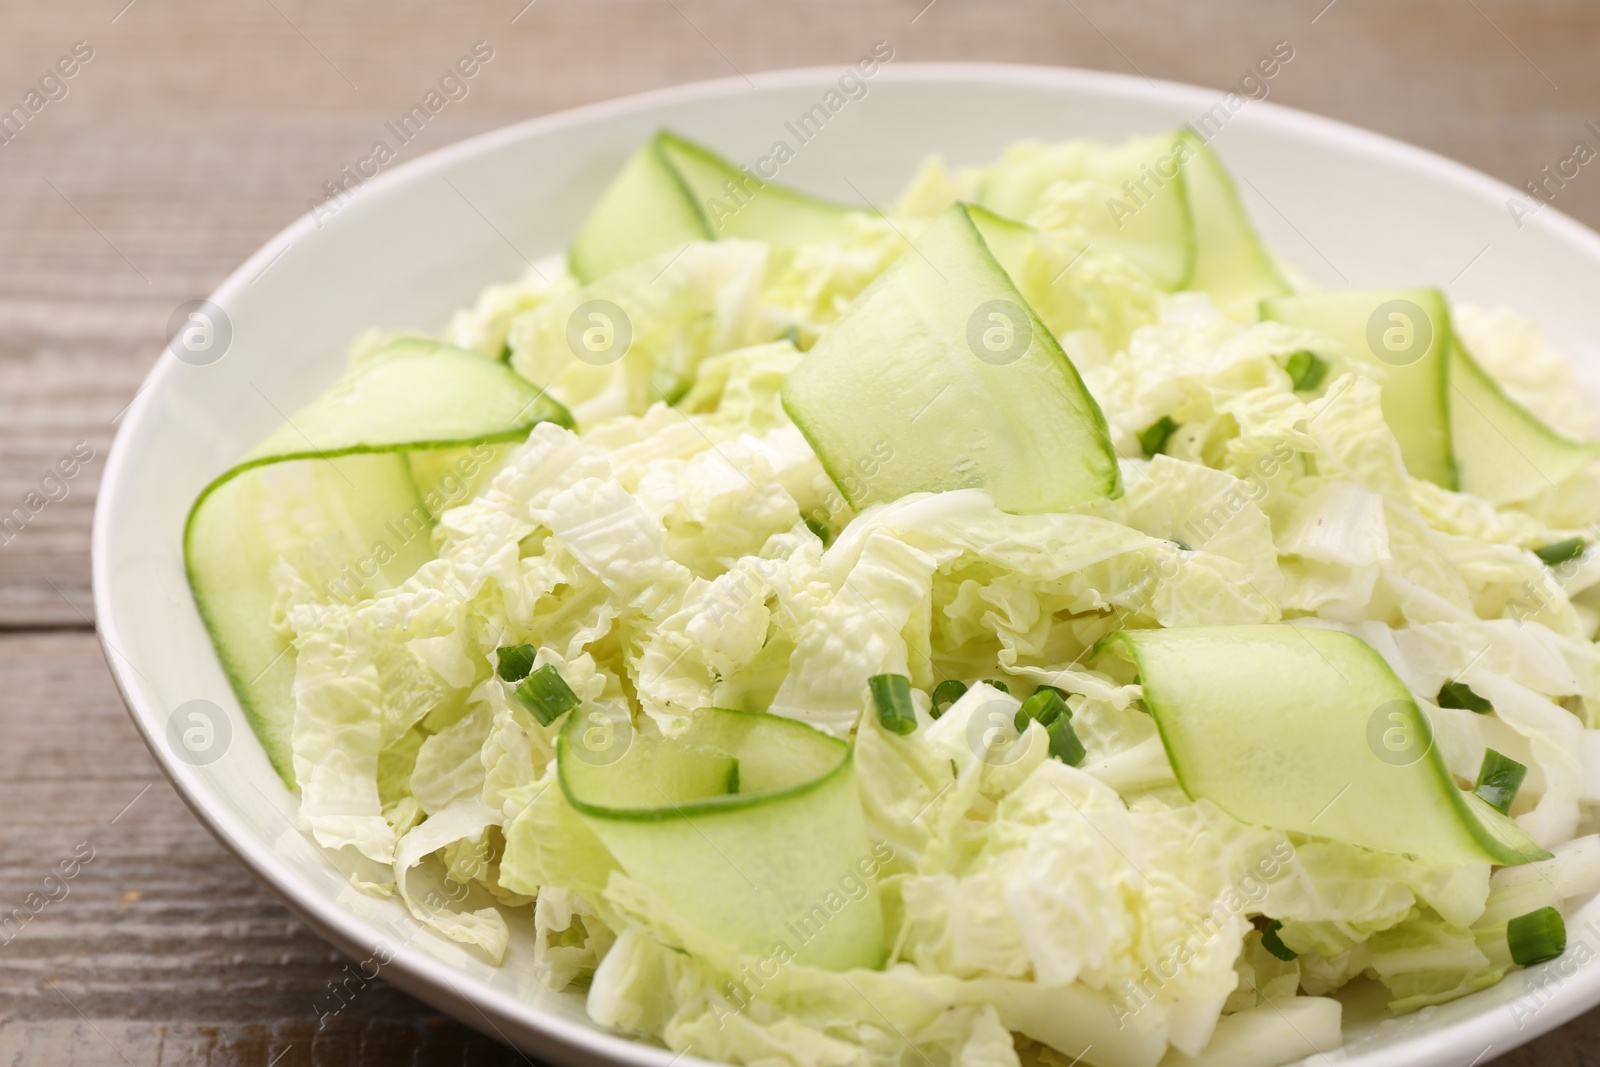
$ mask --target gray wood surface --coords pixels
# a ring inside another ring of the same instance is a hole
[[[8,1064],[461,1064],[522,1062],[522,1058],[387,987],[368,988],[331,1025],[319,1029],[312,1003],[344,961],[296,921],[199,827],[155,768],[122,710],[92,634],[87,539],[100,467],[119,415],[154,359],[174,306],[205,294],[257,246],[300,213],[326,178],[367,150],[383,122],[406,109],[477,39],[491,42],[496,57],[408,151],[418,153],[512,121],[658,86],[791,66],[844,63],[886,38],[900,61],[966,59],[1084,66],[1227,88],[1280,39],[1292,43],[1296,57],[1272,84],[1272,100],[1357,123],[1436,150],[1518,185],[1568,155],[1586,120],[1600,120],[1600,5],[1591,0],[1225,0],[1208,4],[1064,0],[980,4],[972,0],[744,0],[510,0],[468,3],[137,0],[0,4],[0,109],[15,103],[79,40],[95,55],[0,153],[0,515],[24,500],[57,458],[86,441],[97,458],[0,550],[0,913],[47,889],[58,898],[0,946],[0,1062]],[[1599,1012],[1496,1061],[1508,1065],[1596,1063]],[[1600,224],[1600,164],[1559,192],[1557,206],[1591,225]],[[43,880],[83,842],[94,852],[61,894]]]

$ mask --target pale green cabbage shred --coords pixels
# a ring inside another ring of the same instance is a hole
[[[1060,188],[1040,212],[1042,272],[1076,259],[1071,289],[1043,287],[1040,308],[1105,412],[1127,493],[1068,514],[1008,515],[978,489],[915,497],[852,514],[778,401],[785,375],[855,295],[897,258],[922,221],[972,189],[979,176],[927,164],[889,219],[860,215],[852,243],[784,250],[743,239],[701,243],[581,286],[553,259],[459,313],[440,337],[509,362],[573,411],[578,431],[541,423],[525,442],[494,451],[468,498],[439,517],[435,558],[400,587],[348,604],[287,560],[277,566],[282,625],[298,653],[293,741],[303,823],[320,845],[362,859],[366,889],[397,894],[437,933],[585,999],[594,1021],[712,1061],[796,1067],[1049,1064],[1282,1063],[1338,1046],[1341,986],[1362,976],[1383,983],[1396,1010],[1443,1002],[1495,982],[1508,970],[1504,921],[1600,887],[1593,804],[1599,803],[1600,559],[1547,569],[1529,549],[1592,532],[1600,521],[1600,476],[1593,468],[1527,501],[1503,508],[1408,477],[1379,408],[1379,384],[1317,334],[1275,323],[1239,325],[1197,293],[1163,294],[1127,260],[1096,249],[1072,223],[1083,190]],[[1444,867],[1242,824],[1180,791],[1138,690],[1085,663],[1097,639],[1124,626],[1250,624],[1310,617],[1357,634],[1377,650],[1427,706],[1451,770],[1470,781],[1489,746],[1530,766],[1515,821],[1556,857],[1530,868]],[[527,642],[589,706],[621,708],[641,736],[670,736],[706,706],[766,709],[849,741],[885,929],[885,967],[837,971],[755,958],[659,906],[652,888],[630,879],[555,783],[558,723],[542,727],[492,672],[495,648]],[[936,722],[919,692],[917,732],[895,737],[877,723],[865,680],[903,673],[923,692],[942,678],[1003,679],[1018,698],[1047,683],[1066,689],[1087,757],[1078,768],[1048,757],[1041,732],[1028,732],[1010,763],[981,762],[967,741],[979,707],[1014,698],[979,684]],[[1516,314],[1456,307],[1460,332],[1513,395],[1569,433],[1590,429],[1563,360]],[[593,298],[627,302],[635,340],[625,359],[600,367],[574,360],[563,335],[574,307]],[[1492,716],[1434,707],[1427,697],[1457,678],[1494,703]],[[1317,389],[1296,393],[1284,362],[1305,350],[1331,365]],[[1181,425],[1162,455],[1145,459],[1137,435],[1164,415]],[[1273,915],[1298,959],[1285,962],[1263,949],[1256,916]],[[424,885],[466,889],[425,907]]]

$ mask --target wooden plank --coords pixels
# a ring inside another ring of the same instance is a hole
[[[106,798],[133,794],[129,784],[143,785],[162,776],[138,735],[115,688],[96,638],[88,632],[0,634],[0,675],[7,693],[0,711],[0,788],[31,783],[64,782],[85,786],[108,782],[116,787]]]
[[[346,959],[301,924],[200,826],[157,770],[120,705],[91,634],[0,635],[0,676],[7,680],[6,743],[0,750],[0,928],[0,1062],[23,1064],[201,1062],[264,1065],[283,1053],[280,1064],[513,1063],[522,1059],[380,981],[354,993],[341,1011],[324,1022],[330,982],[338,981]],[[38,912],[21,923],[17,908]]]
[[[126,1021],[122,1019],[86,1020],[76,1016],[11,1025],[0,1024],[0,1055],[13,1064],[47,1064],[57,1067],[105,1067],[109,1065],[238,1065],[242,1067],[396,1067],[400,1065],[452,1064],[467,1067],[507,1067],[532,1063],[526,1057],[488,1038],[465,1030],[408,998],[400,1001],[392,1015],[351,1021],[335,1020],[319,1031],[310,1023]]]

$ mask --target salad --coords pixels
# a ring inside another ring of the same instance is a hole
[[[1278,1065],[1337,1048],[1350,1020],[1437,1005],[1495,984],[1514,968],[1591,953],[1581,936],[1568,951],[1563,912],[1600,889],[1600,551],[1600,449],[1562,358],[1517,314],[1450,303],[1437,288],[1322,292],[1296,280],[1262,246],[1217,155],[1189,129],[1121,142],[1020,143],[984,167],[925,162],[892,208],[859,210],[779,187],[679,136],[661,132],[625,164],[565,253],[485,292],[437,335],[369,333],[355,342],[346,374],[201,494],[185,531],[190,582],[221,661],[269,759],[299,800],[300,825],[362,892],[400,899],[418,921],[480,957],[581,996],[594,1022],[708,1060],[767,1065]]]

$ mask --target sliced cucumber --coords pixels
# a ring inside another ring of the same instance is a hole
[[[690,718],[686,731],[669,739],[639,734],[591,704],[571,714],[558,742],[558,774],[566,797],[628,875],[653,892],[679,919],[754,956],[771,957],[784,945],[788,956],[827,969],[878,968],[885,958],[883,917],[872,875],[882,861],[868,840],[848,745],[799,722],[756,712],[703,709]]]
[[[1558,484],[1600,457],[1600,442],[1578,442],[1560,434],[1508,396],[1458,340],[1451,354],[1451,435],[1460,472],[1460,489],[1500,505],[1526,500]]]
[[[1409,854],[1438,864],[1520,864],[1550,857],[1507,817],[1456,785],[1410,692],[1375,651],[1357,638],[1342,631],[1275,625],[1124,631],[1104,639],[1102,648],[1118,648],[1133,661],[1178,781],[1190,798],[1206,798],[1243,822],[1329,838],[1380,851]]]
[[[1037,229],[1027,224],[997,213],[981,205],[969,204],[965,206],[969,217],[995,259],[1020,289],[1029,252],[1042,236]]]
[[[476,353],[443,346],[413,348],[367,360],[203,490],[190,512],[185,531],[186,567],[196,602],[233,689],[275,769],[292,788],[295,783],[289,739],[293,717],[294,651],[272,624],[275,587],[270,572],[277,559],[289,557],[326,586],[330,599],[354,599],[400,583],[432,556],[432,516],[407,461],[407,453],[521,439],[541,420],[572,424],[566,410],[500,363]]]
[[[668,131],[657,136],[657,143],[700,210],[712,239],[739,238],[762,240],[779,245],[846,242],[852,236],[846,218],[861,210],[821,199],[764,180],[707,149]]]
[[[1146,272],[1157,285],[1170,291],[1185,288],[1195,264],[1195,226],[1191,216],[1179,143],[1173,134],[1134,138],[1117,146],[1082,140],[1038,149],[1030,154],[1002,161],[979,191],[978,203],[998,214],[1020,220],[1028,219],[1041,205],[1050,186],[1058,182],[1092,183],[1084,193],[1094,201],[1075,213],[1072,222],[1087,229],[1091,243],[1122,254]]]
[[[623,267],[675,249],[688,243],[712,238],[708,222],[655,139],[643,147],[628,160],[587,217],[569,249],[568,264],[574,277],[586,284]]]
[[[1444,296],[1436,289],[1401,289],[1307,294],[1263,300],[1261,317],[1313,328],[1340,342],[1348,355],[1384,367],[1383,403],[1385,418],[1400,443],[1407,467],[1413,475],[1502,504],[1525,500],[1556,485],[1600,457],[1600,442],[1579,442],[1558,433],[1507,395],[1456,338]]]
[[[432,556],[431,518],[401,453],[353,454],[327,460],[301,460],[231,472],[210,487],[191,513],[185,539],[188,576],[199,609],[229,681],[272,764],[287,784],[294,785],[291,745],[295,659],[290,643],[271,624],[276,591],[268,574],[275,559],[308,551],[328,554],[318,570],[337,596],[355,596],[355,590],[396,585]],[[403,538],[384,528],[391,523],[408,533]],[[386,545],[391,552],[371,553],[377,544]],[[361,572],[342,573],[346,563]]]
[[[1261,318],[1314,329],[1340,344],[1347,356],[1383,369],[1382,404],[1385,420],[1399,443],[1405,464],[1411,475],[1454,490],[1458,481],[1452,441],[1449,379],[1454,338],[1448,305],[1438,289],[1407,289],[1339,291],[1270,298],[1261,302]]]
[[[1184,163],[1185,185],[1195,233],[1195,262],[1187,287],[1208,293],[1223,312],[1240,321],[1254,322],[1261,300],[1286,294],[1293,290],[1276,265],[1250,221],[1232,178],[1218,157],[1192,130],[1185,128],[1178,132],[1179,143],[1191,151]]]
[[[1118,469],[1102,413],[1050,331],[1039,321],[988,249],[964,206],[957,205],[929,224],[913,247],[863,293],[791,373],[782,390],[783,404],[846,499],[856,508],[915,492],[977,487],[987,490],[1001,508],[1019,513],[1056,510],[1120,492]]]
[[[858,209],[826,201],[768,182],[699,145],[664,130],[629,159],[587,218],[569,250],[569,268],[585,284],[613,271],[695,241],[735,238],[762,240],[779,245],[844,242],[851,236],[846,218]]]
[[[525,436],[534,424],[543,421],[570,423],[570,415],[539,388],[512,372],[505,364],[472,351],[442,345],[428,351],[366,361],[301,410],[246,456],[241,468],[299,458],[321,459],[340,454],[450,447],[490,440],[510,440]]]

